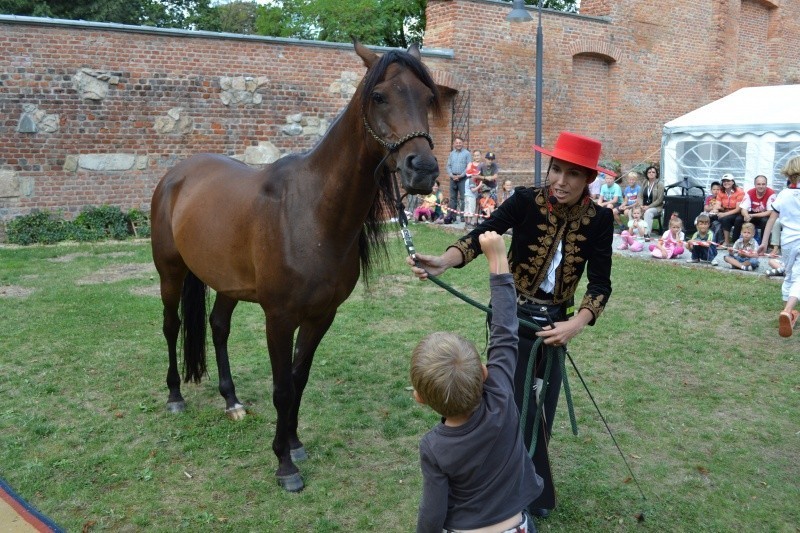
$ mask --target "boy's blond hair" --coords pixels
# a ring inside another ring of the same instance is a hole
[[[459,335],[446,332],[435,332],[424,337],[413,350],[410,371],[411,383],[423,401],[443,417],[451,417],[471,414],[478,406],[482,398],[484,376],[481,362],[474,344]]]
[[[796,156],[789,160],[781,171],[782,174],[788,178],[788,177],[793,175],[800,174],[800,156]]]
[[[743,230],[748,230],[755,235],[755,233],[756,229],[754,224],[748,222],[742,224],[740,232]]]

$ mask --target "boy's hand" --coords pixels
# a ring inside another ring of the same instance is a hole
[[[502,236],[492,231],[479,234],[479,241],[482,250],[486,256],[489,263],[490,272],[494,274],[509,273],[509,267],[506,252],[505,242]]]

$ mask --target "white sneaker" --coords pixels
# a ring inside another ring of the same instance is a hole
[[[711,265],[714,266],[718,266],[719,263],[718,263],[717,259],[715,259],[711,261]]]

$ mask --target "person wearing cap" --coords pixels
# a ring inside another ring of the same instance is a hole
[[[496,201],[497,199],[496,193],[497,187],[497,181],[499,172],[499,168],[495,161],[496,158],[495,153],[490,151],[486,153],[484,162],[481,168],[481,177],[484,185],[489,186],[492,198]]]
[[[597,205],[590,198],[588,188],[599,172],[615,174],[598,166],[602,146],[599,141],[569,132],[561,132],[552,151],[535,145],[534,149],[551,157],[544,187],[520,187],[476,228],[449,247],[439,256],[417,254],[408,260],[414,274],[424,280],[429,275],[438,276],[451,267],[461,268],[481,254],[478,237],[489,230],[502,234],[513,228],[509,256],[517,293],[519,316],[529,321],[544,308],[554,324],[537,332],[521,327],[517,370],[515,377],[515,399],[518,407],[522,406],[529,357],[534,341],[540,337],[545,345],[564,346],[588,325],[593,325],[603,310],[611,293],[613,219],[612,210]],[[554,488],[547,455],[547,446],[562,380],[559,364],[551,367],[550,379],[543,405],[544,423],[540,426],[533,458],[535,469],[545,480],[545,492],[528,507],[537,516],[546,516],[554,505]],[[526,446],[530,447],[537,404],[534,394],[530,394],[528,412],[520,414],[524,421]],[[573,299],[585,269],[588,281],[585,295],[575,311]],[[544,375],[543,349],[536,354],[535,376],[540,378]]]
[[[478,202],[479,211],[483,217],[487,217],[491,216],[496,207],[496,202],[492,196],[492,189],[487,184],[483,184],[480,189],[481,197]]]
[[[727,173],[721,177],[721,188],[717,196],[717,200],[720,206],[720,210],[717,216],[722,228],[724,237],[723,246],[728,247],[737,239],[741,226],[744,221],[740,211],[740,205],[744,198],[744,190],[737,187],[735,182],[734,175]]]

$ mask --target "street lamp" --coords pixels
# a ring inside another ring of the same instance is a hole
[[[535,144],[542,147],[542,91],[543,69],[543,35],[541,18],[542,16],[542,0],[538,0],[538,24],[536,38],[536,71],[535,94]],[[512,10],[505,19],[510,22],[526,22],[533,19],[524,7],[524,0],[514,0]],[[535,150],[535,187],[541,186],[541,153]]]

